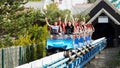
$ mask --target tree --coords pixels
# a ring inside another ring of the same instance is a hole
[[[111,3],[113,3],[119,0],[110,0]]]
[[[58,17],[62,17],[62,21],[64,19],[66,14],[70,15],[71,12],[70,11],[66,9],[67,10],[60,10],[57,5],[56,3],[52,3],[46,6],[47,8],[48,9],[44,10],[44,13],[45,17],[48,17],[50,23],[55,23],[53,22],[58,21]]]
[[[43,1],[41,0],[27,0],[30,1]]]
[[[88,0],[88,3],[93,3],[97,0]]]
[[[20,0],[2,0],[0,3],[0,21],[1,19],[0,24],[0,37],[3,39],[1,40],[0,41],[1,46],[2,44],[1,48],[4,44],[6,47],[6,44],[9,46],[11,46],[14,44],[9,44],[5,43],[4,43],[6,39],[7,38],[11,38],[7,41],[10,41],[11,39],[11,43],[15,43],[13,42],[18,40],[18,39],[22,39],[22,40],[26,39],[26,42],[22,41],[24,42],[17,44],[19,45],[23,43],[25,44],[32,43],[33,43],[33,39],[32,42],[30,38],[33,37],[35,38],[35,36],[37,41],[37,33],[38,35],[38,36],[42,34],[38,34],[41,32],[38,31],[38,33],[36,32],[31,32],[32,29],[30,29],[36,27],[32,25],[35,25],[38,20],[41,26],[42,23],[42,27],[40,27],[41,30],[43,26],[46,24],[44,20],[45,17],[44,14],[42,14],[40,10],[34,11],[33,9],[29,9],[22,6],[24,3],[24,1],[22,0],[18,1]],[[13,40],[14,38],[14,41]]]
[[[16,24],[16,20],[20,18],[17,18],[17,11],[21,12],[21,15],[23,10],[24,10],[24,7],[19,5],[21,5],[22,2],[23,4],[23,0],[19,1],[15,0],[16,1],[11,0],[7,0],[3,1],[3,0],[2,1],[0,5],[1,6],[0,9],[0,15],[1,23],[0,21],[1,26],[0,24],[0,29],[2,32],[1,33],[2,35],[10,33],[9,34],[11,35],[15,32],[19,31],[16,29],[20,27],[18,27],[19,23],[17,22]]]

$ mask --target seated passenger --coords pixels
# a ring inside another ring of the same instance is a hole
[[[64,33],[67,34],[72,34],[74,31],[74,27],[70,21],[69,21],[65,27],[66,32]]]
[[[59,30],[59,26],[58,26],[57,22],[54,22],[54,25],[50,25],[47,18],[45,18],[46,22],[49,27],[51,27],[51,35],[56,35],[57,35]],[[55,36],[55,37],[56,37],[57,36]]]
[[[61,21],[61,17],[59,17],[58,25],[60,26],[59,31],[62,35],[63,34],[67,31],[65,30],[66,22],[65,24],[67,16],[66,14],[65,21],[63,22]]]
[[[79,34],[79,29],[80,31],[79,24],[80,26],[79,22],[79,18],[75,18],[75,20],[71,14],[71,16],[74,28],[74,32],[75,34]]]
[[[88,33],[88,37],[89,35],[91,39],[91,37],[94,31],[94,28],[92,24],[86,24],[87,29],[86,29]],[[90,41],[91,41],[92,40],[90,40]]]
[[[92,24],[90,24],[90,35],[92,38],[92,35],[95,30]]]

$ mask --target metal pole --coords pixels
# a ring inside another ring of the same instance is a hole
[[[19,49],[19,65],[23,64],[22,63],[22,52],[20,51],[22,51],[20,46]]]
[[[4,68],[4,49],[2,49],[2,68]]]

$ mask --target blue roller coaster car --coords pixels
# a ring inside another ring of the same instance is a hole
[[[47,50],[54,49],[61,49],[65,50],[72,49],[74,48],[73,41],[73,39],[67,38],[69,39],[65,38],[67,39],[47,39],[47,44],[46,48]]]
[[[47,53],[50,53],[47,55],[52,54],[57,52],[64,51],[75,50],[79,48],[83,48],[81,47],[88,45],[86,44],[90,44],[90,40],[91,40],[90,36],[86,36],[85,38],[83,37],[79,37],[73,38],[72,36],[70,37],[65,38],[67,37],[58,38],[60,37],[52,39],[47,39],[47,46],[46,44]]]

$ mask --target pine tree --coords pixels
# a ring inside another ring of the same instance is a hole
[[[22,5],[24,3],[23,0],[1,0],[0,5],[0,21],[1,19],[0,26],[1,34],[3,34],[1,35],[10,33],[14,34],[12,33],[17,32],[19,27],[18,28],[19,23],[16,22],[18,18],[17,15],[18,15],[21,13],[19,12],[23,13],[21,11],[25,10],[24,9],[24,7],[20,5]]]

